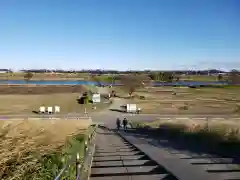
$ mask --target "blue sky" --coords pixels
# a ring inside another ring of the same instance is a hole
[[[79,69],[88,68],[117,69],[121,70],[130,69],[200,69],[211,68],[230,69],[235,68],[240,69],[240,1],[236,0],[118,0],[21,0],[0,0],[0,56],[1,68],[11,68],[15,69],[26,68],[48,68]]]

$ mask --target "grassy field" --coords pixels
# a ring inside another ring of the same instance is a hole
[[[98,111],[108,107],[110,105],[106,103],[105,104],[103,103],[96,105],[97,109],[95,110],[92,109],[92,104],[88,104],[84,105],[82,104],[78,104],[77,99],[80,94],[78,93],[60,93],[58,94],[52,94],[30,95],[0,95],[0,113],[1,115],[6,114],[31,114],[33,110],[34,111],[38,111],[40,106],[44,106],[46,107],[50,106],[54,107],[56,104],[56,106],[60,106],[60,114],[73,113],[84,113],[86,107],[87,111],[87,112]]]
[[[44,179],[48,180],[53,179],[62,166],[64,161],[72,153],[80,152],[84,134],[91,123],[91,121],[81,120],[68,120],[70,121],[62,120],[53,121],[45,120],[27,120],[23,121],[19,120],[13,120],[11,121],[7,120],[5,121],[0,121],[0,164],[1,168],[0,173],[0,179],[7,180],[23,180],[34,179],[38,180]],[[72,144],[74,139],[75,145]]]
[[[87,105],[78,104],[77,99],[83,92],[87,92],[89,90],[93,90],[94,88],[85,87],[83,86],[53,85],[46,85],[48,86],[40,85],[0,85],[0,114],[29,114],[34,113],[31,111],[38,111],[40,106],[60,106],[60,113],[64,114],[67,113],[84,113],[85,109],[89,112],[93,111],[92,104],[85,104]],[[106,108],[109,104],[105,103],[100,103],[95,107],[97,107],[96,111]]]
[[[31,80],[90,80],[91,78],[88,73],[33,73],[33,78],[32,76]],[[24,80],[24,77],[25,73],[20,72],[18,73],[0,73],[0,80]],[[97,76],[97,79],[101,81],[109,81],[109,76],[107,75],[103,75],[101,76]]]
[[[74,74],[68,73],[59,73],[55,74],[49,73],[34,73],[32,78],[30,79],[33,80],[86,80],[89,75],[85,73],[78,73]],[[0,76],[0,80],[24,80],[24,77],[25,73],[24,73],[18,72],[20,73],[1,73]]]
[[[204,81],[217,81],[217,75],[210,75],[212,76],[204,75],[186,75],[184,76],[180,76],[180,82],[181,80],[184,81],[201,81],[199,82]]]
[[[143,111],[143,113],[147,113],[152,114],[156,113],[165,114],[232,114],[240,115],[240,87],[234,86],[236,87],[214,88],[192,88],[170,87],[154,87],[146,89],[141,89],[136,91],[135,94],[136,98],[130,101],[137,104]],[[146,99],[140,99],[139,96],[144,96]]]

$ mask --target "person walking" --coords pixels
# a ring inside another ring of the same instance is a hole
[[[121,125],[121,121],[118,117],[116,121],[117,129],[119,131]]]
[[[123,120],[123,124],[124,130],[127,130],[128,121],[125,117]]]

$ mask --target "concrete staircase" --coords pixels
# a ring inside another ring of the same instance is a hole
[[[150,159],[150,158],[130,144],[123,139],[114,132],[106,128],[99,128],[97,132],[97,141],[95,153],[93,159],[91,170],[91,174],[90,179],[93,180],[177,180],[177,178],[170,174],[167,170]]]

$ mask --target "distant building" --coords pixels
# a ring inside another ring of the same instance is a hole
[[[6,69],[0,69],[0,73],[5,73],[12,72],[10,70]]]

